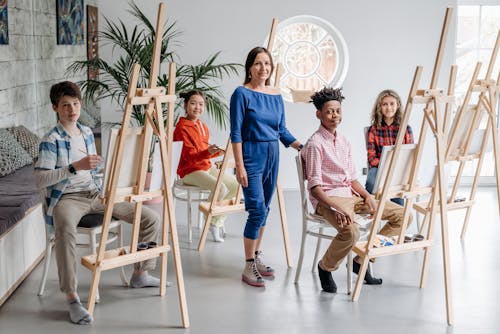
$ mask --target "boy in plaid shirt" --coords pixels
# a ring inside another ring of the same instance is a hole
[[[77,291],[77,283],[76,268],[77,264],[76,245],[77,225],[83,216],[90,213],[103,213],[105,208],[99,200],[100,180],[95,176],[102,159],[96,152],[94,137],[90,128],[78,123],[81,107],[81,92],[77,85],[66,80],[52,86],[50,92],[52,107],[58,117],[58,124],[43,137],[39,147],[39,159],[36,164],[35,171],[38,186],[45,195],[45,205],[46,223],[55,227],[55,247],[60,289],[66,296],[71,322],[82,325],[89,324],[94,320],[81,303]],[[157,241],[160,219],[156,212],[144,206],[142,213],[139,239],[146,242]],[[136,263],[130,283],[131,287],[159,286],[159,279],[148,274],[147,270],[154,269],[156,260],[152,259],[141,263]],[[113,216],[129,223],[133,222],[134,205],[130,203],[118,203],[114,205]]]

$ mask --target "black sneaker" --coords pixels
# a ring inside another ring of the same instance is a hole
[[[318,264],[318,273],[321,284],[323,291],[330,293],[336,293],[337,291],[337,287],[335,282],[333,279],[331,272],[323,270],[320,266],[319,262]]]
[[[364,281],[367,285],[381,285],[383,280],[381,279],[383,278],[377,278],[373,277],[369,271],[367,270],[365,274]],[[353,262],[353,272],[357,274],[359,273],[360,268],[360,264],[354,261]]]

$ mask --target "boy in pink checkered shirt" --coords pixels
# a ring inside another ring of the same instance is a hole
[[[355,167],[352,158],[352,150],[349,141],[336,130],[342,119],[342,112],[341,103],[344,98],[341,89],[324,88],[320,91],[315,93],[311,98],[317,110],[315,115],[321,122],[319,129],[315,132],[307,142],[301,154],[305,167],[305,176],[308,182],[308,187],[311,202],[317,213],[327,219],[338,232],[318,265],[318,272],[322,287],[325,292],[335,293],[337,288],[331,272],[337,269],[346,256],[359,239],[359,226],[353,221],[354,213],[375,213],[378,206],[377,202],[358,181]],[[403,207],[388,201],[385,206],[382,218],[388,221],[379,233],[386,236],[398,235],[403,218]],[[382,284],[382,279],[372,277],[368,271],[364,278],[366,284]],[[360,265],[355,257],[353,269],[355,273],[359,272]]]

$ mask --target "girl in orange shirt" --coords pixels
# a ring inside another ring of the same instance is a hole
[[[214,144],[209,144],[209,131],[207,125],[200,120],[205,108],[205,97],[203,92],[195,90],[179,94],[184,100],[185,117],[180,117],[173,134],[174,141],[183,141],[183,146],[177,172],[184,184],[197,186],[204,189],[214,189],[219,172],[217,168],[213,167],[210,159],[222,155],[224,151]],[[223,179],[223,183],[219,193],[219,201],[235,197],[239,185],[233,175],[225,173]],[[226,216],[221,215],[213,217],[210,228],[211,233],[215,242],[223,242],[224,230],[224,223]]]

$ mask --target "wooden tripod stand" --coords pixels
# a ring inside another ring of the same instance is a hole
[[[448,325],[453,323],[453,316],[449,256],[446,189],[446,177],[444,172],[448,125],[457,68],[453,65],[450,74],[447,93],[440,89],[436,89],[448,28],[451,18],[452,8],[448,7],[446,12],[433,72],[429,89],[417,89],[419,84],[422,71],[422,67],[418,65],[414,75],[403,118],[392,155],[381,195],[378,209],[375,216],[368,240],[357,244],[352,250],[362,259],[358,277],[352,298],[353,302],[358,300],[369,260],[379,257],[423,250],[425,253],[422,268],[420,287],[425,286],[426,270],[433,235],[434,219],[438,209],[440,210],[443,259],[445,283],[446,303]],[[428,126],[435,136],[437,162],[436,171],[437,183],[434,190],[434,200],[428,210],[431,218],[427,228],[427,234],[423,240],[404,243],[404,232],[408,224],[410,213],[415,197],[428,191],[417,186],[417,179]],[[411,168],[408,178],[400,184],[392,184],[393,178],[397,168],[407,168],[407,165],[397,166],[405,132],[413,104],[424,104],[423,117],[419,140],[412,157]],[[403,222],[397,242],[391,246],[380,247],[374,245],[376,234],[379,228],[385,204],[392,197],[406,197]],[[437,198],[445,205],[438,205]]]
[[[245,211],[245,206],[241,203],[242,191],[241,185],[239,186],[235,200],[217,201],[218,196],[222,185],[223,176],[228,168],[234,168],[234,159],[231,141],[229,139],[226,146],[225,155],[219,168],[220,170],[215,187],[212,193],[212,200],[209,202],[200,202],[199,209],[205,214],[206,218],[205,222],[198,246],[198,251],[203,251],[211,220],[215,216],[240,212]],[[291,268],[292,262],[290,252],[289,239],[284,198],[281,184],[278,177],[276,191],[278,199],[281,222],[287,266]],[[267,49],[271,51],[274,42],[274,38],[278,20],[273,18]],[[275,73],[275,86],[279,87],[280,67],[278,63]]]
[[[148,88],[137,88],[139,77],[140,65],[134,64],[130,78],[124,114],[110,163],[103,201],[105,208],[101,239],[97,254],[82,257],[82,264],[93,272],[93,276],[88,304],[89,313],[93,313],[97,289],[102,271],[159,257],[161,258],[160,279],[160,295],[164,296],[166,292],[167,252],[171,250],[173,255],[182,323],[183,328],[189,327],[189,320],[184,285],[177,230],[174,211],[170,173],[173,119],[175,106],[175,80],[176,66],[172,63],[169,67],[169,82],[167,95],[164,87],[157,87],[157,79],[159,74],[160,56],[165,15],[165,6],[162,2],[159,6],[149,84]],[[159,196],[163,196],[163,217],[161,241],[157,247],[137,251],[138,239],[143,202]],[[105,247],[114,205],[123,202],[135,203],[131,243],[128,249],[123,248],[106,251]],[[144,191],[149,151],[153,133],[158,137],[162,163],[163,181],[161,189],[153,192]],[[130,128],[133,106],[145,105],[145,125],[140,128]],[[138,162],[138,170],[124,171],[131,166],[123,165],[124,154],[134,154]],[[168,111],[165,131],[162,104],[167,104]],[[131,143],[136,143],[134,152],[124,152],[131,147]],[[170,231],[172,246],[168,245],[168,235]]]

